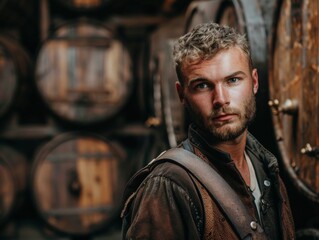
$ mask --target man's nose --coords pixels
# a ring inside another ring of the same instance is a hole
[[[213,94],[213,108],[216,109],[223,107],[225,104],[229,104],[229,95],[227,89],[225,89],[225,87],[221,85],[216,85]]]

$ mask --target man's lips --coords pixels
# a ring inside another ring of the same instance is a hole
[[[213,122],[214,121],[218,121],[222,122],[223,121],[228,121],[232,119],[236,114],[223,114],[216,116],[212,117]]]

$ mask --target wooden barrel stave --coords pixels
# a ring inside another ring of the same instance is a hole
[[[292,1],[288,0],[282,2],[275,35],[273,37],[272,50],[271,75],[269,79],[270,91],[271,99],[270,103],[273,107],[273,122],[282,160],[287,171],[297,189],[314,202],[319,202],[318,194],[319,188],[318,174],[319,168],[317,156],[314,150],[319,146],[318,127],[319,121],[318,110],[319,90],[318,86],[319,72],[319,63],[318,59],[319,49],[319,34],[317,24],[319,20],[319,5],[317,1]],[[312,151],[306,148],[308,143],[312,147]],[[279,101],[275,103],[275,99]]]
[[[132,85],[131,63],[129,54],[122,42],[113,37],[111,32],[100,25],[83,22],[78,22],[64,26],[57,30],[54,37],[49,39],[44,43],[38,56],[36,68],[36,83],[40,94],[43,98],[50,110],[59,118],[66,121],[83,124],[89,124],[109,119],[120,111],[127,101],[131,93]]]
[[[123,160],[118,153],[118,149],[113,147],[112,144],[103,138],[94,134],[82,133],[65,133],[58,136],[42,147],[36,155],[32,171],[32,193],[35,204],[40,215],[44,221],[56,231],[65,233],[71,235],[84,235],[91,234],[96,231],[100,230],[117,216],[121,201],[120,200],[124,184],[120,174]]]

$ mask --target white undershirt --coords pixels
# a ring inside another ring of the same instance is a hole
[[[254,197],[254,202],[256,206],[258,213],[260,219],[260,202],[261,192],[258,183],[254,168],[252,164],[251,160],[245,150],[244,155],[248,165],[250,176],[250,189]]]

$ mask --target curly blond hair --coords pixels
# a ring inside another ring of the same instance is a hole
[[[240,48],[248,58],[250,68],[252,69],[252,62],[250,50],[248,42],[245,35],[239,33],[234,29],[228,26],[224,26],[213,22],[196,25],[190,32],[189,32],[179,38],[175,42],[173,52],[173,57],[175,64],[177,74],[179,81],[183,84],[182,68],[190,65],[197,64],[203,61],[212,59],[216,54],[222,50],[226,50],[230,48],[236,46]]]

